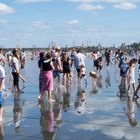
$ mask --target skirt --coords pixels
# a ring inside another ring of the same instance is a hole
[[[43,71],[42,74],[42,79],[43,77],[42,81],[43,79],[42,89],[43,93],[45,91],[52,91],[53,89],[53,72],[51,71]]]

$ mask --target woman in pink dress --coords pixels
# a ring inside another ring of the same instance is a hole
[[[52,56],[51,52],[47,52],[46,57],[45,55],[45,59],[42,64],[42,68],[43,82],[42,89],[41,98],[42,100],[42,98],[46,93],[47,91],[48,93],[49,102],[50,101],[54,101],[56,100],[52,99],[53,83],[53,72],[54,68],[52,60]]]

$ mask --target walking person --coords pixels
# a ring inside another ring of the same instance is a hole
[[[132,95],[131,94],[131,91],[130,91],[132,87],[135,95],[136,88],[135,90],[135,66],[137,62],[137,60],[138,59],[134,58],[130,60],[129,64],[129,68],[128,81],[129,85],[128,86],[128,96]]]
[[[75,56],[75,67],[77,71],[78,82],[80,83],[80,68],[81,70],[80,66],[83,65],[85,68],[85,55],[81,53],[79,49],[78,48],[77,53]]]
[[[18,92],[23,93],[23,92],[24,91],[20,90],[19,85],[19,76],[20,70],[19,65],[18,50],[16,49],[14,49],[12,53],[13,53],[13,55],[11,63],[12,73],[13,77],[13,81],[14,91],[16,93],[20,93]]]
[[[62,61],[62,66],[64,78],[64,83],[69,83],[70,82],[71,84],[71,79],[70,75],[71,71],[71,60],[67,53],[64,53],[64,54],[61,61]]]
[[[3,61],[4,61],[2,57],[0,57],[0,124],[2,122],[3,118],[3,114],[4,106],[3,108],[4,101],[4,99],[3,94],[4,96],[3,91],[5,87],[4,88],[5,84],[5,71],[3,65]]]
[[[133,99],[137,99],[140,98],[140,95],[139,97],[138,92],[140,88],[140,54],[139,52],[138,65],[138,70],[139,76],[138,81],[138,85],[135,92],[134,93]]]
[[[38,67],[40,69],[39,78],[39,90],[41,93],[42,84],[43,80],[42,82],[42,64],[44,60],[44,52],[40,52],[39,56]]]
[[[51,52],[47,52],[46,56],[45,54],[45,59],[42,64],[42,77],[43,79],[42,90],[40,98],[42,100],[44,95],[45,95],[47,91],[48,93],[49,102],[53,102],[56,100],[52,99],[53,83],[54,85],[53,80],[53,72],[54,68],[52,60],[52,56]]]

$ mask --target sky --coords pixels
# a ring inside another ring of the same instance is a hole
[[[131,43],[140,41],[140,0],[0,0],[0,47],[13,48],[18,46],[27,48],[30,47],[47,47],[50,45],[55,44],[62,47],[69,46],[67,47],[82,45],[96,45],[100,44],[105,47],[109,47],[114,45],[118,46],[122,43],[130,44]]]

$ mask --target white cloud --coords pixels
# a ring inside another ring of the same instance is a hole
[[[33,26],[38,29],[46,29],[47,27],[47,26],[44,22],[40,21],[36,21]]]
[[[48,2],[52,0],[16,0],[16,2],[23,3],[29,3],[42,2]]]
[[[133,3],[129,2],[122,2],[124,3],[115,4],[114,7],[118,9],[127,10],[135,9],[136,7],[137,6]]]
[[[32,36],[34,34],[30,33],[26,33],[25,36]]]
[[[140,0],[65,0],[63,1],[72,2],[82,2],[86,3],[97,2],[112,3],[117,3],[130,2],[140,2]]]
[[[82,4],[80,4],[77,9],[82,10],[89,11],[100,10],[104,9],[104,7],[100,5],[95,5],[84,3]]]
[[[71,20],[66,23],[70,24],[76,24],[80,21],[76,20]]]
[[[9,22],[6,20],[0,19],[0,24],[7,24]]]
[[[89,2],[93,2],[95,0],[66,0],[64,1],[73,2],[83,2],[88,3]]]
[[[16,11],[12,8],[3,3],[0,3],[0,15],[2,15],[11,14],[15,12]]]

